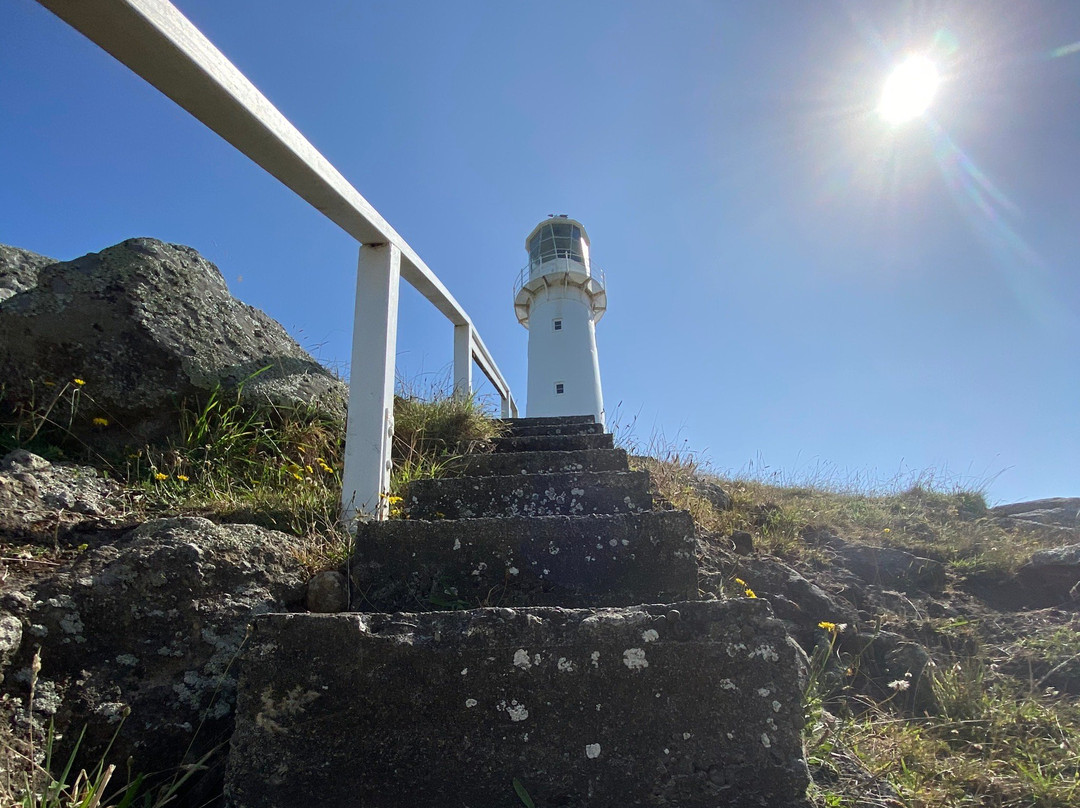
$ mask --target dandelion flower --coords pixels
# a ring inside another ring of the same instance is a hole
[[[749,598],[757,598],[757,596],[753,589],[747,587],[745,590],[745,596]]]
[[[833,622],[827,621],[822,621],[818,623],[818,627],[832,633],[836,632],[837,628],[837,624]]]
[[[92,424],[97,427],[108,427],[109,422],[106,418],[100,417],[96,417],[92,419]]]
[[[79,378],[74,378],[73,383],[77,386],[81,387],[85,385],[85,381],[83,379]]]
[[[313,474],[314,472],[314,468],[310,465],[306,465],[305,467],[305,471],[309,474]]]
[[[166,480],[169,475],[159,472],[155,474],[155,480],[160,481]]]
[[[746,582],[742,579],[737,577],[733,579],[736,583],[744,587],[748,586]]]
[[[182,482],[188,482],[189,478],[185,475],[177,474],[176,479]]]

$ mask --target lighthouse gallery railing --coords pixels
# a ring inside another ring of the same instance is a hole
[[[167,0],[38,0],[43,5],[193,115],[360,242],[350,377],[350,393],[342,497],[342,516],[350,525],[363,515],[385,518],[392,432],[399,279],[404,278],[454,324],[454,393],[469,396],[473,360],[501,396],[503,416],[517,416],[517,407],[507,383],[465,311],[421,258],[369,203],[199,30]]]

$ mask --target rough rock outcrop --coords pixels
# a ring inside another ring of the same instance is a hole
[[[216,525],[202,518],[155,519],[119,536],[114,542],[88,549],[75,562],[38,581],[30,591],[6,593],[0,600],[1,655],[9,659],[3,689],[22,704],[22,721],[31,717],[26,711],[32,657],[40,650],[41,671],[35,692],[32,719],[42,723],[55,716],[58,728],[88,728],[82,751],[93,761],[130,708],[111,755],[120,762],[131,756],[135,772],[169,771],[179,765],[185,748],[190,763],[229,736],[236,691],[235,661],[253,614],[287,609],[303,601],[306,576],[293,551],[299,539],[251,525]],[[221,776],[220,768],[206,776],[212,781]]]
[[[54,264],[56,260],[27,250],[0,244],[0,303],[16,294],[31,289],[36,285],[39,273],[42,268]]]
[[[990,513],[1000,519],[1007,525],[1014,525],[1018,523],[1032,523],[1040,525],[1075,529],[1080,530],[1080,498],[1051,498],[1007,504],[991,508]]]
[[[1071,600],[1080,600],[1080,543],[1067,546],[1038,551],[1033,554],[1029,562],[1018,571],[1017,576],[1027,591],[1029,601],[1039,606],[1051,606]]]
[[[273,318],[232,298],[220,271],[191,248],[138,237],[72,261],[52,263],[39,270],[36,285],[0,302],[0,377],[6,384],[5,395],[10,405],[40,404],[58,387],[78,377],[86,383],[78,389],[79,403],[71,431],[92,443],[135,444],[164,437],[176,428],[175,409],[182,400],[202,398],[216,387],[243,385],[244,399],[254,404],[288,408],[314,406],[335,417],[344,417],[346,387],[310,357]],[[95,416],[110,422],[105,429],[91,427]]]
[[[777,617],[787,622],[791,631],[806,648],[812,648],[816,634],[820,634],[819,623],[823,621],[852,624],[857,620],[856,610],[844,600],[830,595],[789,566],[773,558],[749,558],[739,560],[736,572],[755,592],[759,592],[771,605]]]
[[[944,565],[939,561],[920,557],[896,548],[879,547],[841,540],[835,538],[827,544],[845,567],[868,583],[891,587],[937,593],[944,589],[946,578]]]
[[[16,450],[0,458],[0,539],[9,538],[16,539],[40,537],[47,533],[55,539],[59,526],[88,517],[104,517],[120,513],[123,508],[120,484],[106,478],[94,467],[69,464],[55,464],[24,450]]]

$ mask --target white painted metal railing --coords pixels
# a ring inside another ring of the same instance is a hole
[[[342,502],[343,518],[350,524],[363,517],[386,518],[384,496],[389,484],[399,280],[404,278],[454,324],[454,382],[456,395],[470,395],[474,360],[501,397],[503,416],[517,416],[517,406],[505,380],[463,308],[403,238],[204,35],[167,0],[38,0],[41,4],[90,39],[201,121],[361,243],[358,265]]]

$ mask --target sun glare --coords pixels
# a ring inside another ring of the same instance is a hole
[[[883,119],[892,124],[900,124],[919,116],[926,111],[934,97],[940,79],[935,65],[927,57],[920,55],[912,55],[894,69],[885,84],[878,110]]]

